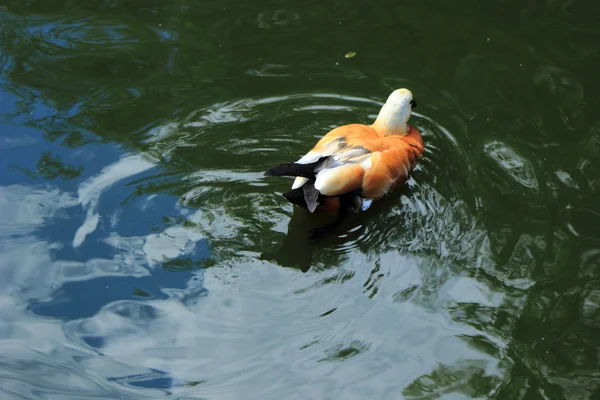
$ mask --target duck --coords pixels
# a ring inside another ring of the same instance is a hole
[[[309,239],[316,240],[330,233],[350,214],[367,210],[373,202],[382,198],[407,181],[417,162],[422,156],[425,147],[423,139],[418,129],[408,123],[411,114],[417,103],[409,89],[401,87],[390,94],[372,124],[354,123],[339,126],[329,131],[305,154],[296,161],[278,164],[265,171],[263,176],[272,177],[288,176],[294,178],[291,189],[283,195],[289,202],[312,213],[334,214],[338,217],[332,222],[319,228],[312,229],[309,234]]]

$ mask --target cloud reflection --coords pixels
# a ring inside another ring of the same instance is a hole
[[[100,281],[110,277],[133,278],[148,278],[151,274],[148,269],[197,251],[197,245],[206,239],[198,231],[173,224],[158,232],[140,236],[121,236],[113,231],[101,241],[112,249],[101,256],[78,260],[77,254],[68,252],[69,236],[82,230],[68,223],[82,206],[88,208],[88,216],[99,215],[97,207],[101,195],[105,190],[126,178],[150,168],[154,164],[143,161],[139,156],[126,156],[95,177],[83,182],[77,196],[50,185],[31,186],[15,185],[0,187],[0,277],[0,348],[3,354],[0,364],[0,392],[16,394],[30,398],[48,398],[57,393],[87,397],[122,398],[135,398],[157,392],[142,386],[125,386],[114,379],[115,374],[126,371],[127,376],[137,375],[141,381],[156,372],[140,366],[119,364],[114,358],[98,358],[98,353],[74,344],[65,333],[63,322],[60,318],[41,318],[31,313],[45,304],[52,305],[64,298],[64,290],[76,283]],[[200,274],[189,281],[195,283],[193,290],[164,287],[167,298],[185,302],[203,294]],[[113,220],[112,228],[120,229],[119,221]],[[83,295],[78,301],[96,301]],[[74,305],[70,308],[87,307],[89,304]],[[127,223],[128,215],[119,220]],[[107,293],[116,289],[106,286]],[[97,284],[94,291],[104,287]]]
[[[99,221],[99,216],[96,210],[100,196],[104,191],[120,180],[147,170],[156,165],[139,155],[131,155],[121,159],[116,163],[108,166],[97,176],[87,180],[80,186],[78,193],[79,201],[83,207],[87,208],[87,214],[84,222],[75,234],[72,245],[76,247],[80,246],[88,235],[95,230]]]

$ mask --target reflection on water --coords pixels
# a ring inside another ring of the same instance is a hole
[[[600,147],[596,92],[597,24],[579,2],[522,4],[511,0],[491,4],[467,0],[453,6],[393,3],[328,5],[209,2],[200,6],[189,2],[133,4],[119,1],[80,3],[55,1],[0,5],[0,172],[0,398],[355,399],[594,399],[600,395],[597,336],[600,322],[599,169]],[[373,121],[389,90],[402,86],[412,87],[420,105],[411,121],[422,131],[427,150],[407,184],[363,213],[347,218],[334,235],[318,243],[306,243],[306,232],[324,221],[293,207],[281,196],[292,180],[263,178],[266,168],[302,155],[322,134],[342,123]],[[358,56],[345,60],[346,51],[356,51]]]
[[[87,235],[93,232],[96,228],[99,221],[99,216],[96,209],[102,192],[117,182],[122,179],[140,173],[150,168],[154,165],[137,155],[123,158],[117,163],[111,165],[103,170],[100,175],[93,178],[81,184],[78,193],[79,201],[82,206],[87,209],[87,213],[86,218],[82,225],[77,231],[73,240],[73,247],[77,247],[81,245]]]
[[[63,327],[52,319],[39,320],[58,328],[57,335],[38,342],[38,330],[29,328],[33,315],[22,319],[13,309],[11,320],[20,322],[4,338],[55,347],[57,365],[78,365],[82,386],[89,390],[90,382],[101,382],[94,393],[145,393],[146,388],[166,390],[179,396],[257,393],[270,397],[292,395],[300,384],[315,398],[338,392],[344,398],[357,395],[384,398],[395,392],[413,396],[440,367],[464,375],[478,374],[491,390],[501,383],[511,366],[503,360],[506,344],[500,332],[482,328],[480,319],[469,317],[475,304],[487,313],[513,303],[494,279],[495,269],[486,235],[467,204],[477,204],[471,193],[449,183],[444,197],[435,188],[432,178],[450,181],[450,171],[436,170],[432,157],[456,157],[463,152],[449,132],[416,115],[414,119],[430,149],[405,189],[348,221],[331,241],[314,245],[302,241],[311,221],[271,191],[258,167],[240,169],[230,157],[209,165],[196,158],[193,173],[179,167],[177,182],[168,171],[166,183],[156,186],[164,172],[153,171],[156,164],[139,155],[126,155],[80,183],[75,194],[52,188],[39,193],[28,187],[5,187],[15,220],[3,220],[4,232],[20,232],[21,240],[11,239],[11,249],[4,249],[6,271],[21,263],[20,275],[5,282],[26,286],[29,305],[34,314],[66,318],[60,306],[75,295],[92,303],[74,306]],[[146,150],[155,158],[180,158],[177,153],[196,147],[221,126],[251,124],[267,111],[260,108],[295,108],[298,113],[330,112],[357,113],[362,103],[376,109],[381,102],[331,95],[306,94],[272,99],[255,99],[211,106],[149,132]],[[155,266],[169,267],[174,260],[198,257],[197,244],[210,237],[210,251],[217,264],[200,275],[194,273],[183,287],[162,287]],[[175,223],[147,235],[123,234],[134,212],[149,216],[159,210],[153,206],[167,186],[176,184]],[[296,153],[298,141],[266,138],[259,143],[247,138],[245,150],[269,155],[272,160]],[[46,230],[61,223],[60,215],[75,223],[62,241],[40,242],[39,221],[44,221]],[[21,383],[20,391],[65,391],[49,382]],[[99,255],[83,261],[67,247],[98,246]],[[104,301],[83,296],[70,282],[104,282],[87,288]],[[212,151],[235,152],[238,142],[224,137]],[[52,361],[35,359],[33,363],[51,369]],[[134,281],[106,279],[117,276],[138,278]],[[28,353],[13,351],[17,360]],[[114,196],[125,208],[108,200]],[[24,253],[31,254],[26,260],[17,258]],[[5,368],[14,370],[11,360]],[[488,391],[475,391],[475,397]]]

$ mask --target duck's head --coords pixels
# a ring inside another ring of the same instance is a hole
[[[382,136],[397,135],[407,135],[407,123],[410,117],[412,108],[417,106],[416,100],[413,99],[412,92],[405,88],[401,88],[394,91],[390,94],[386,102],[382,107],[372,127],[377,130]]]

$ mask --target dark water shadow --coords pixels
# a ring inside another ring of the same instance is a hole
[[[264,252],[259,256],[261,260],[273,261],[284,267],[299,269],[303,272],[308,272],[313,265],[320,269],[329,268],[342,263],[349,249],[355,246],[357,241],[364,237],[366,231],[375,231],[371,236],[384,236],[388,230],[386,214],[392,207],[398,206],[398,202],[401,196],[410,196],[410,190],[408,185],[404,185],[378,201],[374,202],[368,210],[350,215],[328,236],[313,243],[308,240],[309,231],[330,222],[336,218],[332,216],[312,214],[306,210],[294,207],[288,226],[288,230],[282,239],[280,244],[275,245],[276,249],[272,249]],[[397,220],[393,223],[402,223]]]

